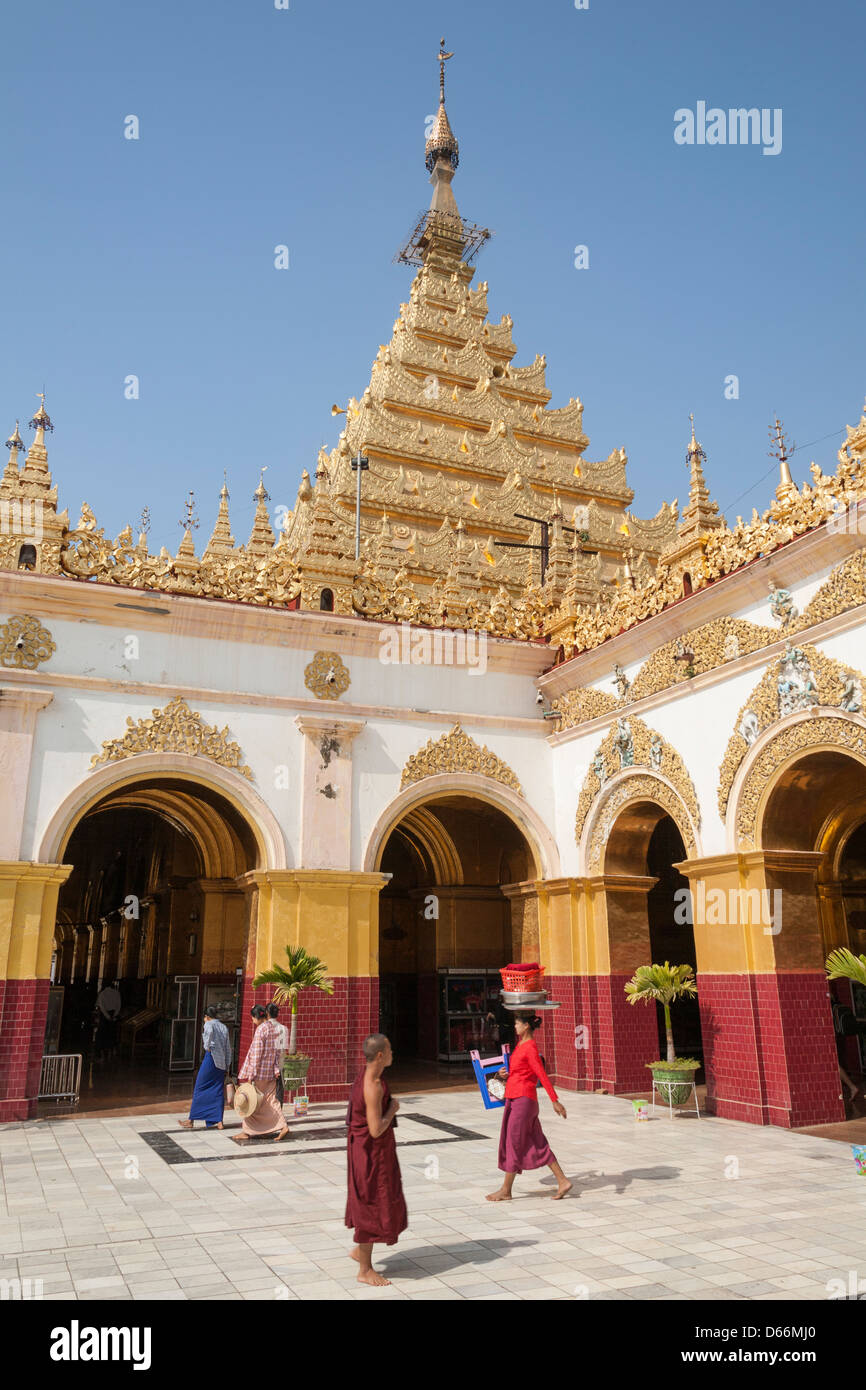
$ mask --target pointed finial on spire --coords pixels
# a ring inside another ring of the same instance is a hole
[[[143,506],[139,521],[139,547],[145,552],[147,552],[148,546],[147,538],[151,523],[151,518],[149,506]]]
[[[191,489],[184,504],[185,516],[178,523],[185,532],[191,532],[191,530],[198,528],[199,522],[195,513],[195,502],[194,493]]]
[[[432,175],[438,159],[445,159],[454,171],[457,167],[459,162],[459,146],[451,128],[445,108],[445,62],[454,56],[453,52],[445,53],[445,42],[443,37],[440,43],[440,50],[437,57],[440,67],[440,90],[439,109],[429,136],[425,145],[425,163],[428,170]]]
[[[789,444],[782,428],[782,422],[775,416],[773,425],[769,427],[769,435],[771,443],[776,446],[769,451],[769,456],[777,459],[780,466],[780,481],[776,491],[776,497],[781,501],[797,490],[792,478],[789,465],[789,458],[794,449]]]
[[[41,402],[40,406],[34,416],[29,423],[31,429],[37,431],[37,440],[41,441],[39,437],[39,431],[44,431],[53,432],[54,427],[50,419],[45,410],[44,402],[45,398],[44,389],[43,392],[36,393]]]
[[[264,472],[268,469],[266,464],[261,470],[260,481],[254,493],[255,500],[260,504],[266,501],[270,500],[270,495],[265,488],[264,479]]]

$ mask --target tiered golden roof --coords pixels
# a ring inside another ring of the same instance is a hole
[[[247,545],[237,545],[230,526],[228,485],[222,487],[214,532],[200,557],[188,527],[176,554],[150,555],[145,532],[135,544],[128,526],[112,543],[85,502],[77,528],[71,529],[48,470],[45,433],[54,429],[42,402],[31,423],[36,435],[21,467],[18,427],[6,442],[11,455],[0,481],[0,510],[14,522],[0,527],[0,568],[25,568],[104,583],[269,605],[321,609],[436,625],[467,626],[514,638],[547,638],[567,656],[595,645],[828,518],[865,493],[866,415],[840,452],[837,476],[828,479],[812,464],[813,484],[796,489],[785,457],[775,501],[767,513],[730,531],[711,498],[702,472],[706,457],[693,432],[687,453],[691,492],[678,527],[676,504],[663,504],[654,519],[633,517],[624,450],[616,448],[604,461],[587,461],[581,400],[550,410],[543,355],[517,366],[510,317],[489,321],[486,282],[475,285],[468,260],[488,234],[461,219],[451,187],[459,152],[444,105],[444,40],[440,61],[440,108],[424,150],[434,192],[410,247],[420,267],[361,398],[350,398],[337,448],[319,451],[314,484],[304,469],[295,506],[275,543],[263,477],[255,491],[256,513]],[[369,460],[362,487],[360,560],[355,559],[356,474],[351,461],[360,455]],[[546,535],[544,585],[539,549]]]

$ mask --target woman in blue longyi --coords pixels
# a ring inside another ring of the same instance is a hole
[[[196,1120],[204,1120],[207,1128],[223,1128],[226,1074],[231,1064],[231,1045],[228,1029],[218,1018],[216,1008],[211,1005],[204,1010],[203,1044],[204,1056],[196,1078],[189,1118],[179,1122],[182,1128],[192,1130]]]

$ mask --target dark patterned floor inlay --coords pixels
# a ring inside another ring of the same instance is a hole
[[[242,1152],[269,1153],[271,1157],[301,1152],[305,1158],[311,1154],[340,1152],[336,1144],[308,1147],[308,1141],[329,1138],[344,1141],[346,1134],[345,1124],[322,1127],[290,1126],[290,1135],[278,1144],[269,1136],[254,1138],[246,1145],[237,1145],[228,1140],[226,1153],[196,1155],[186,1151],[169,1131],[140,1131],[140,1138],[169,1165],[215,1162],[238,1158]],[[483,1140],[489,1143],[489,1137],[424,1115],[413,1114],[401,1117],[401,1122],[419,1123],[437,1131],[440,1136],[435,1142],[447,1143]],[[397,1148],[431,1144],[432,1138],[409,1140],[401,1138],[398,1128]],[[193,1136],[207,1131],[193,1131]],[[227,1129],[240,1128],[228,1125]]]

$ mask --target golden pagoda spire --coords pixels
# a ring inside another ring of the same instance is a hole
[[[257,503],[255,516],[251,533],[246,549],[248,554],[259,555],[264,555],[270,552],[275,543],[275,537],[272,529],[266,504],[270,499],[264,484],[263,474],[265,470],[263,467],[260,481],[254,493],[254,497]]]
[[[54,426],[44,408],[44,392],[36,393],[42,403],[30,422],[30,428],[36,431],[34,439],[27,453],[23,470],[20,475],[20,482],[37,485],[40,491],[48,492],[51,488],[51,477],[47,462],[47,451],[45,445],[45,432],[53,432]]]
[[[224,474],[224,483],[220,491],[220,498],[218,515],[213,532],[204,552],[205,555],[225,555],[235,549],[235,539],[231,531],[228,503],[230,495]]]
[[[16,420],[15,429],[6,441],[6,447],[11,451],[9,456],[0,485],[17,483],[19,478],[18,454],[23,447],[23,442],[19,430],[19,421]]]
[[[687,450],[686,461],[690,471],[690,481],[689,500],[683,511],[683,518],[678,530],[678,536],[689,536],[718,528],[724,521],[718,516],[718,504],[712,500],[704,476],[703,467],[708,457],[695,436],[694,415],[690,413],[691,437]]]

